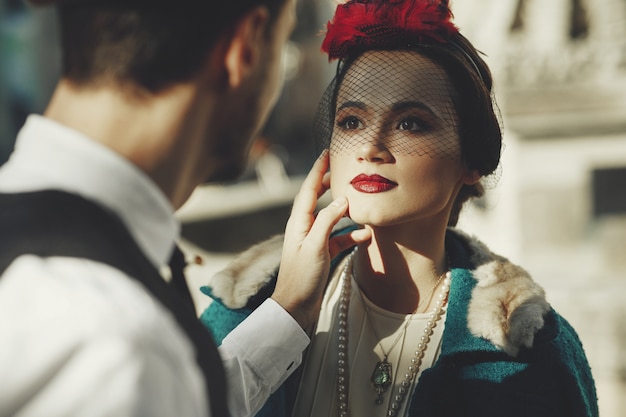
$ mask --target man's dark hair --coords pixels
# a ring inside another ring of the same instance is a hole
[[[137,86],[151,93],[156,93],[178,82],[190,79],[201,67],[211,49],[221,34],[231,29],[236,21],[253,7],[263,5],[268,8],[273,22],[286,0],[187,0],[175,1],[157,0],[149,1],[139,0],[121,1],[101,0],[96,2],[89,0],[60,1],[59,10],[62,52],[62,76],[78,85],[115,82],[121,85]]]

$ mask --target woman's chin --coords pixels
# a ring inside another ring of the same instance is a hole
[[[379,216],[373,216],[367,213],[362,213],[358,212],[352,212],[348,213],[348,217],[357,224],[373,226],[375,227],[388,225],[387,221]]]

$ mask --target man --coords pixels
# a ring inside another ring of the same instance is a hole
[[[18,135],[14,153],[0,171],[0,416],[251,416],[299,364],[319,308],[329,257],[355,242],[370,238],[362,233],[327,241],[331,228],[348,211],[345,199],[338,200],[314,215],[315,200],[328,188],[326,156],[319,159],[296,199],[287,230],[282,265],[274,295],[224,341],[217,352],[211,338],[198,323],[184,291],[168,285],[158,274],[172,255],[179,229],[173,215],[199,183],[232,179],[243,169],[250,138],[260,130],[280,89],[281,53],[295,23],[294,0],[241,0],[217,2],[205,0],[31,0],[34,5],[57,3],[63,55],[63,75],[43,116],[31,115]]]

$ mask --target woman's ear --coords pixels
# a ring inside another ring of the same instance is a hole
[[[253,8],[240,19],[235,26],[226,45],[225,52],[223,59],[227,77],[228,85],[232,88],[238,87],[249,74],[253,72],[261,60],[261,58],[266,40],[266,32],[269,21],[269,12],[267,8],[263,6],[259,6]]]
[[[463,177],[463,183],[469,185],[473,185],[479,182],[482,177],[477,170],[473,170],[465,169],[465,171]]]

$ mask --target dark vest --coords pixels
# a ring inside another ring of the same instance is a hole
[[[198,319],[188,294],[181,294],[166,282],[138,246],[120,219],[113,213],[81,197],[65,192],[49,190],[14,194],[0,194],[0,275],[18,257],[24,254],[33,254],[41,257],[64,256],[88,259],[110,265],[138,281],[173,314],[180,327],[187,335],[195,347],[197,363],[204,375],[212,416],[217,417],[227,416],[225,372],[215,343],[207,330]]]

